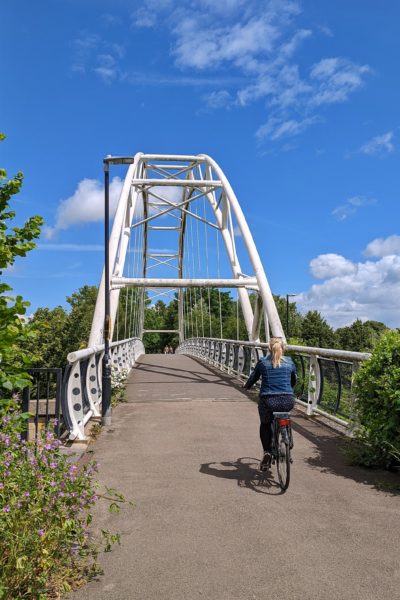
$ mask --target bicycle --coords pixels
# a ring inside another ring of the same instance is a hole
[[[293,447],[293,440],[290,417],[287,412],[273,412],[273,420],[271,424],[272,431],[271,450],[271,459],[270,464],[274,465],[276,462],[279,483],[282,490],[287,490],[290,480],[290,466],[293,461],[291,454],[291,450]]]

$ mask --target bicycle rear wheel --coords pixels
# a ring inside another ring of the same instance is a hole
[[[277,433],[276,445],[277,455],[277,469],[279,482],[281,489],[285,491],[288,488],[290,480],[290,445],[288,433],[286,429],[280,428]]]

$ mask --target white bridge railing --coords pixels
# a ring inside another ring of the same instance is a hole
[[[366,360],[370,357],[370,353],[365,353],[319,348],[287,345],[287,354],[291,356],[297,366],[298,382],[295,388],[295,394],[298,403],[306,407],[308,415],[320,414],[342,425],[347,426],[354,412],[354,396],[352,392],[353,373],[357,370],[361,362]],[[228,373],[235,374],[242,379],[247,378],[257,362],[268,350],[268,345],[264,343],[248,342],[232,340],[222,340],[214,338],[190,338],[181,343],[176,352],[196,357]]]
[[[69,363],[64,376],[64,405],[63,410],[65,424],[69,431],[69,439],[85,439],[84,427],[91,417],[101,417],[102,387],[102,360],[104,353],[104,345],[100,345],[70,353],[67,358]],[[110,344],[111,352],[111,366],[113,371],[124,371],[129,372],[135,364],[137,360],[146,351],[140,338],[131,338]]]

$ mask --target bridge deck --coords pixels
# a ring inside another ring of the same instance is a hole
[[[122,532],[122,545],[111,553],[100,556],[105,575],[73,595],[74,599],[121,600],[265,600],[280,598],[291,600],[394,599],[400,586],[398,544],[400,531],[398,497],[377,490],[373,483],[384,480],[385,474],[346,467],[338,449],[339,438],[336,434],[306,419],[299,413],[294,415],[295,446],[292,483],[283,496],[273,481],[259,479],[257,467],[260,456],[257,407],[238,386],[232,387],[230,379],[187,357],[176,355],[146,355],[128,381],[128,401],[114,411],[112,427],[101,435],[95,446],[95,454],[100,464],[100,481],[119,490],[138,503],[134,510],[125,509],[116,518],[103,508],[98,511],[97,525]]]

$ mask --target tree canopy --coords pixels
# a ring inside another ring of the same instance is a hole
[[[29,304],[18,294],[15,298],[10,294],[12,288],[0,280],[0,396],[5,390],[9,391],[25,387],[30,381],[26,371],[32,362],[32,356],[23,349],[25,341],[36,334],[33,329],[27,330],[24,326],[24,315]],[[16,213],[10,209],[10,203],[12,199],[21,189],[23,178],[22,172],[18,172],[12,179],[7,179],[6,169],[0,168],[0,277],[4,270],[14,265],[16,259],[25,255],[36,246],[34,240],[39,237],[43,219],[39,216],[30,217],[22,227],[11,226]],[[5,135],[0,133],[0,141],[5,140]]]

